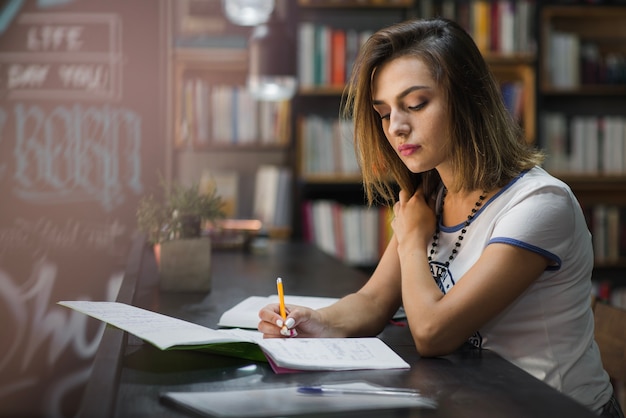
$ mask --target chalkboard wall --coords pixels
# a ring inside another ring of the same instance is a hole
[[[77,299],[114,300],[135,228],[135,208],[141,194],[154,187],[165,167],[165,123],[166,49],[164,31],[165,0],[127,0],[19,1],[0,1],[0,416],[71,416],[75,411],[103,326],[56,305],[56,301]]]

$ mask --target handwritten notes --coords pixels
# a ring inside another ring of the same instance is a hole
[[[236,333],[220,330],[215,330],[175,318],[117,302],[67,301],[59,304],[76,310],[126,331],[150,343],[163,350],[167,350],[176,346],[194,345],[229,342],[254,342],[262,335],[254,331],[246,331],[246,333]]]
[[[108,323],[137,336],[163,350],[195,346],[199,348],[210,348],[212,344],[220,345],[220,352],[227,353],[224,349],[224,343],[246,343],[255,344],[263,351],[276,373],[311,370],[403,369],[410,368],[408,364],[381,340],[377,338],[310,338],[266,339],[257,331],[239,329],[227,330],[215,330],[140,308],[116,302],[63,301],[58,303]]]

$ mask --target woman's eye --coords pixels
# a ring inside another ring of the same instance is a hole
[[[426,106],[427,102],[423,102],[415,106],[409,106],[408,109],[411,110],[419,110]]]
[[[381,114],[380,117],[381,120],[389,120],[390,118],[390,114]]]

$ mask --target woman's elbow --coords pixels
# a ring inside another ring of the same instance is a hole
[[[429,327],[420,327],[419,329],[413,330],[411,332],[417,350],[421,357],[433,357],[446,355],[455,351],[463,343],[458,343],[450,340],[440,333]]]

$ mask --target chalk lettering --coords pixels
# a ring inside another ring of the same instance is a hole
[[[15,280],[0,268],[0,304],[5,307],[4,311],[9,316],[3,318],[3,327],[8,327],[12,332],[0,356],[0,374],[13,364],[19,364],[22,372],[18,378],[8,382],[4,387],[0,383],[0,393],[4,394],[26,390],[46,378],[47,374],[39,369],[33,369],[32,364],[41,365],[37,362],[32,362],[35,356],[43,355],[46,360],[45,365],[51,368],[61,355],[71,350],[78,359],[91,359],[96,352],[104,330],[104,324],[99,325],[96,334],[88,332],[87,317],[77,312],[60,307],[51,298],[57,279],[58,266],[44,256],[33,263],[33,270],[29,277]],[[67,388],[56,391],[48,402],[54,406],[66,391],[88,378],[88,373],[79,373],[73,376],[67,375]],[[104,300],[114,300],[119,290],[123,276],[121,272],[115,272],[110,275]],[[84,295],[78,295],[76,299],[90,299]]]
[[[68,219],[60,223],[44,217],[34,220],[17,217],[11,225],[0,229],[0,254],[4,251],[10,249],[28,249],[49,251],[53,249],[57,251],[68,251],[91,250],[114,256],[122,256],[123,246],[119,245],[120,240],[127,232],[128,228],[118,220],[100,223],[92,222],[85,222],[74,219]]]
[[[63,87],[83,89],[91,91],[106,91],[109,83],[109,70],[107,66],[103,65],[79,64],[73,64],[69,65],[61,65],[57,71],[62,82]]]
[[[125,202],[124,188],[128,187],[136,194],[141,193],[141,125],[139,116],[130,110],[114,108],[108,105],[86,108],[78,104],[71,107],[58,106],[46,114],[40,107],[18,104],[14,107],[15,121],[15,179],[17,186],[16,192],[22,199],[35,203],[58,203],[98,201],[107,212]]]
[[[44,25],[29,28],[27,35],[27,48],[31,51],[79,51],[83,43],[81,38],[83,30],[82,26],[67,26],[63,25],[59,26]]]
[[[22,88],[29,88],[41,87],[46,80],[49,69],[49,65],[35,64],[21,65],[23,64],[10,64],[7,74],[7,89],[12,90]]]
[[[5,110],[0,108],[0,148],[2,148],[2,143],[5,138],[5,132],[7,116]],[[0,159],[0,181],[2,181],[7,171],[7,166],[6,162],[2,162]]]

